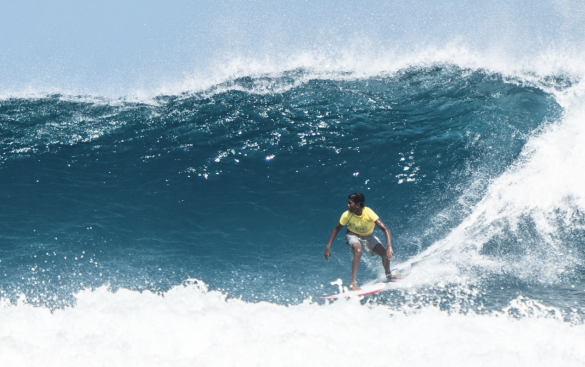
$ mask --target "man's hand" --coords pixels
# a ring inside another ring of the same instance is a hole
[[[393,258],[394,257],[394,253],[392,248],[388,248],[387,253],[387,257],[389,260]]]
[[[336,226],[333,230],[330,236],[330,237],[329,241],[326,247],[324,255],[326,260],[328,260],[331,256],[331,247],[338,233],[343,226],[339,223],[338,222]]]
[[[327,246],[325,250],[325,251],[324,255],[326,260],[328,260],[331,256],[331,250],[329,246]]]

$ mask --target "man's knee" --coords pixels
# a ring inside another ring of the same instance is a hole
[[[352,250],[354,254],[355,255],[361,255],[362,251],[362,247],[360,243],[355,243],[351,245],[352,249]]]

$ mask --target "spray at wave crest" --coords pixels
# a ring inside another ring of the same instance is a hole
[[[451,42],[442,46],[431,45],[405,48],[375,44],[361,38],[360,41],[331,49],[308,50],[295,50],[292,54],[288,52],[259,56],[226,55],[213,60],[211,67],[191,72],[184,72],[177,76],[164,79],[151,74],[147,86],[129,83],[117,87],[114,80],[107,87],[91,90],[85,85],[79,89],[74,86],[28,86],[23,90],[0,90],[0,99],[15,98],[35,98],[55,94],[68,96],[83,95],[92,95],[113,100],[121,98],[128,101],[151,103],[159,96],[166,95],[178,96],[187,93],[214,93],[229,85],[256,93],[282,92],[313,79],[327,79],[336,80],[374,77],[391,75],[410,68],[430,68],[436,66],[453,65],[462,69],[483,70],[515,78],[542,80],[542,76],[560,76],[579,79],[585,74],[582,61],[584,52],[577,50],[566,51],[552,48],[538,51],[534,54],[522,57],[504,53],[497,49],[489,50],[470,46],[462,42]],[[247,78],[254,79],[254,89],[237,83]]]
[[[326,79],[337,80],[367,78],[392,75],[408,69],[421,69],[445,66],[454,66],[461,69],[480,70],[541,84],[544,79],[564,79],[579,80],[585,75],[582,60],[583,52],[569,53],[553,49],[542,51],[538,54],[523,58],[514,57],[497,51],[476,50],[463,44],[451,43],[443,47],[430,46],[422,47],[413,50],[378,48],[374,50],[365,48],[361,41],[359,45],[353,45],[341,51],[315,53],[303,51],[281,57],[273,56],[268,58],[240,57],[225,58],[215,62],[216,67],[207,73],[200,73],[187,77],[183,80],[164,84],[150,91],[136,91],[128,94],[140,99],[149,98],[159,95],[179,95],[185,93],[198,93],[216,89],[222,86],[227,86],[242,78],[251,78],[256,80],[255,88],[249,89],[243,85],[243,90],[259,93],[280,92],[313,79]],[[293,83],[274,84],[274,80],[284,81],[291,75],[296,77]],[[271,79],[269,83],[262,83],[263,78]]]

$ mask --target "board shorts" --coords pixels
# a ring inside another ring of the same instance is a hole
[[[377,255],[373,250],[377,244],[382,244],[379,238],[372,233],[372,234],[366,236],[362,236],[347,230],[346,237],[347,243],[350,247],[351,251],[351,245],[358,242],[361,244],[363,249],[371,256]]]

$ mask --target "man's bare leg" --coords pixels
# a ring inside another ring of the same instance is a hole
[[[350,286],[352,290],[360,290],[360,288],[357,283],[357,276],[359,268],[362,252],[362,247],[360,243],[359,242],[351,245],[352,250],[354,257],[353,255],[352,266],[352,277],[351,286]]]
[[[386,249],[381,244],[377,244],[373,249],[375,253],[379,255],[382,259],[382,261],[386,276],[388,280],[393,279],[401,279],[402,275],[398,274],[394,275],[391,275],[390,264],[390,260],[387,258],[386,253]]]

